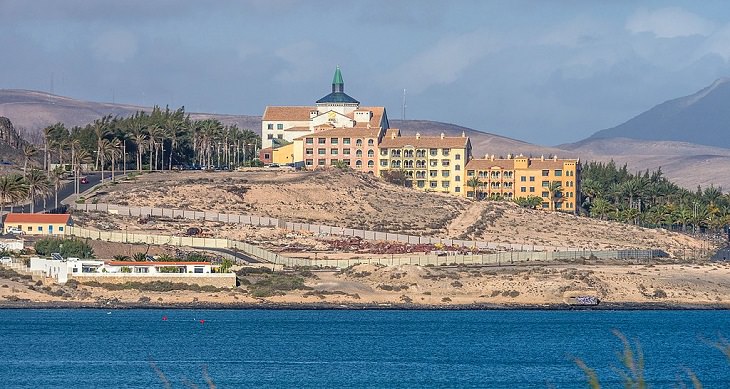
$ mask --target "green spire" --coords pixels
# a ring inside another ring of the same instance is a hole
[[[344,83],[339,66],[337,66],[332,83],[335,84],[344,84]]]

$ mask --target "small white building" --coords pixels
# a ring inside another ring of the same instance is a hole
[[[0,251],[5,251],[18,252],[24,249],[24,241],[22,238],[12,235],[8,236],[0,236]]]
[[[30,262],[30,271],[40,271],[47,277],[52,277],[60,284],[64,284],[68,281],[69,277],[75,274],[86,273],[93,273],[98,272],[100,268],[104,265],[104,261],[87,259],[83,260],[76,258],[69,258],[62,260],[49,259],[36,257],[31,257]]]
[[[210,274],[217,265],[213,265],[207,262],[147,262],[125,261],[108,261],[98,272],[112,273],[156,274],[177,273]]]

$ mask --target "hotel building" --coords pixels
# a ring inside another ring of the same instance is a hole
[[[576,212],[579,201],[580,186],[580,164],[578,159],[539,158],[539,159],[520,156],[514,157],[509,156],[505,159],[497,159],[493,156],[482,159],[472,159],[466,166],[466,173],[464,179],[464,185],[466,189],[466,198],[489,198],[498,197],[506,199],[525,198],[532,196],[541,197],[543,201],[541,207],[546,209],[570,212]],[[550,187],[553,182],[560,182],[560,190],[551,194]],[[475,177],[479,182],[475,188],[470,185]]]

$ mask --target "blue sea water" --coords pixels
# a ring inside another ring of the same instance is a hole
[[[586,388],[585,376],[572,360],[578,356],[597,371],[604,388],[622,387],[616,368],[621,366],[616,354],[623,348],[611,329],[617,329],[640,344],[646,359],[645,375],[653,388],[671,388],[687,377],[688,368],[702,380],[705,388],[730,388],[730,361],[711,344],[722,336],[730,337],[730,312],[724,311],[315,311],[283,310],[42,310],[0,310],[0,388],[134,388],[165,387],[149,361],[155,362],[174,387],[206,386],[202,373],[204,365],[218,388],[275,387],[337,388],[352,387]]]

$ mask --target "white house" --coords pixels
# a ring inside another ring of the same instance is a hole
[[[83,260],[76,258],[68,258],[64,260],[58,260],[35,257],[31,257],[30,262],[30,271],[40,271],[47,277],[55,278],[58,283],[63,284],[67,282],[70,275],[85,273],[91,273],[98,272],[100,268],[104,265],[104,262],[99,260]]]
[[[20,251],[24,249],[24,240],[21,238],[12,235],[10,236],[6,236],[0,237],[0,251],[7,251],[16,252]]]
[[[212,273],[214,267],[219,267],[207,262],[147,262],[125,261],[109,261],[97,272],[112,273],[156,274],[179,273],[208,274]]]

